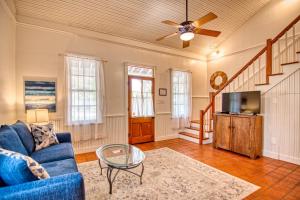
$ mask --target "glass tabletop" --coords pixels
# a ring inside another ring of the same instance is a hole
[[[138,148],[134,146],[127,144],[107,144],[109,145],[104,145],[97,149],[96,151],[97,157],[103,161],[104,163],[113,167],[120,168],[129,168],[134,167],[142,163],[145,158],[145,154]]]

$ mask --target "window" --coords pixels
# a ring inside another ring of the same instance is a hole
[[[172,93],[172,117],[175,118],[183,118],[187,119],[190,117],[191,113],[191,73],[189,72],[185,72],[181,71],[171,70]]]
[[[66,59],[67,67],[66,74],[67,74],[68,106],[67,112],[68,124],[76,124],[97,123],[102,123],[103,105],[103,96],[104,80],[103,74],[102,63],[94,59],[83,58],[70,56],[67,56]]]
[[[133,76],[151,77],[153,77],[153,75],[154,73],[152,68],[143,67],[131,65],[129,65],[128,68],[128,75]]]

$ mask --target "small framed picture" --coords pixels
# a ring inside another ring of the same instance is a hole
[[[159,96],[167,96],[167,89],[165,88],[159,88]]]

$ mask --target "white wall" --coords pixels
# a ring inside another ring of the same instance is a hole
[[[125,79],[124,66],[124,62],[140,63],[146,65],[156,66],[156,111],[157,115],[156,126],[156,138],[159,139],[174,137],[174,132],[170,124],[170,83],[169,68],[179,68],[191,70],[193,74],[193,96],[207,96],[207,82],[206,77],[207,71],[206,62],[178,56],[174,56],[118,44],[84,37],[80,37],[74,34],[30,25],[18,24],[17,27],[16,68],[17,99],[17,117],[23,119],[25,115],[23,100],[23,83],[24,77],[57,78],[57,100],[57,113],[51,116],[54,118],[62,118],[64,114],[64,95],[63,91],[64,79],[64,62],[63,57],[57,55],[63,53],[75,53],[95,56],[109,61],[105,65],[106,91],[106,96],[107,102],[106,107],[108,118],[116,118],[119,122],[115,126],[111,134],[107,133],[107,138],[98,142],[126,142],[125,121],[120,121],[120,115],[124,118],[127,111],[125,104],[125,89],[124,85]],[[168,97],[163,97],[158,96],[158,88],[168,88]],[[116,123],[111,119],[112,124]],[[97,142],[93,141],[96,145]]]
[[[4,2],[0,2],[0,92],[0,124],[7,123],[14,121],[16,112],[15,107],[16,96],[15,71],[15,38],[16,30],[14,18],[10,11]]]
[[[262,49],[265,44],[267,39],[273,38],[289,24],[293,20],[299,15],[300,11],[300,1],[296,0],[272,0],[263,8],[246,22],[242,27],[237,30],[225,41],[218,47],[218,49],[223,57],[215,59],[213,55],[209,56],[208,67],[208,79],[214,71],[220,70],[226,72],[229,78],[241,68],[255,55]],[[300,29],[298,24],[296,33],[300,33]]]
[[[263,106],[262,110],[264,114],[264,155],[277,159],[279,159],[298,164],[300,164],[300,95],[300,71],[299,69],[294,73],[292,74],[273,88],[263,95]]]

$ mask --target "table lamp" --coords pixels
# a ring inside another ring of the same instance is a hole
[[[47,123],[49,122],[49,118],[48,109],[34,109],[32,110],[27,110],[27,123],[37,123],[35,124]]]

